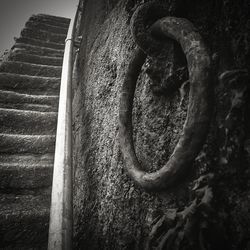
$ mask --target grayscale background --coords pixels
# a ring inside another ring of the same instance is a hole
[[[15,0],[0,0],[0,35],[0,55],[5,49],[10,49],[14,42],[14,37],[19,37],[21,31],[25,23],[31,15],[35,14],[42,13],[61,16],[70,18],[73,14],[75,7],[79,1],[75,0]]]

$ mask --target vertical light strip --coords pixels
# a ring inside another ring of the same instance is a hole
[[[72,250],[73,223],[73,212],[72,195],[73,191],[72,170],[72,150],[71,146],[72,134],[72,111],[71,88],[72,76],[73,56],[74,34],[77,17],[79,12],[77,7],[75,18],[71,20],[66,40],[65,41],[65,47],[62,70],[58,114],[56,141],[54,164],[51,202],[49,230],[48,247],[49,250]]]

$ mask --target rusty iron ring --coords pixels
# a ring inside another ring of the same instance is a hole
[[[168,50],[168,46],[167,41],[163,41],[159,39],[155,39],[150,33],[150,29],[151,25],[161,18],[168,16],[172,16],[174,13],[174,16],[178,16],[178,10],[172,11],[170,4],[162,3],[158,1],[151,1],[138,6],[133,15],[130,21],[131,34],[135,42],[148,56],[153,57],[159,57],[157,58],[165,57],[166,51]]]
[[[202,148],[207,136],[212,111],[213,97],[213,83],[211,61],[208,51],[201,37],[194,27],[191,22],[183,18],[169,17],[165,17],[155,22],[151,27],[152,35],[161,37],[164,36],[176,40],[180,45],[186,57],[189,74],[190,89],[189,94],[189,101],[187,115],[181,136],[174,150],[167,163],[161,168],[153,173],[149,173],[143,170],[138,160],[134,149],[132,119],[133,99],[137,80],[147,55],[142,50],[138,48],[134,54],[128,68],[122,88],[120,100],[119,117],[119,139],[122,153],[129,176],[141,187],[148,191],[154,191],[166,189],[174,185],[182,177],[186,175],[196,157]]]

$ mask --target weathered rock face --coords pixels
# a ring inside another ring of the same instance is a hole
[[[79,56],[78,73],[79,78],[74,87],[74,157],[75,179],[74,199],[75,225],[75,249],[150,249],[159,245],[167,249],[246,249],[250,246],[249,237],[250,223],[249,208],[250,204],[249,167],[250,152],[249,145],[249,95],[248,91],[249,79],[249,17],[250,6],[248,1],[193,1],[191,6],[184,0],[181,16],[186,18],[194,24],[210,49],[214,67],[214,104],[213,116],[207,141],[193,165],[193,171],[173,189],[158,193],[147,193],[137,187],[127,175],[119,148],[118,135],[118,116],[121,87],[128,65],[136,46],[130,33],[129,20],[139,1],[91,1],[85,0],[81,30],[83,36]],[[171,155],[180,136],[186,115],[188,100],[188,86],[170,96],[165,95],[157,96],[151,90],[152,82],[146,73],[147,67],[153,64],[149,58],[143,67],[136,89],[133,112],[134,140],[137,157],[144,168],[150,172],[162,167]],[[168,58],[165,63],[168,68],[179,67],[176,61],[177,47],[170,45]],[[170,69],[164,77],[169,77]]]

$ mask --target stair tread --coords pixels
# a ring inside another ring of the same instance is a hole
[[[14,50],[16,51],[12,52],[8,58],[9,61],[15,61],[31,63],[41,65],[62,66],[63,58],[63,57],[50,56],[33,54],[31,53],[25,52],[22,50]]]
[[[57,43],[42,41],[38,39],[23,36],[15,39],[16,43],[29,45],[38,46],[46,48],[49,48],[59,50],[64,50],[65,44],[63,43]]]
[[[63,60],[63,56],[53,56],[39,55],[30,54],[26,52],[25,55],[28,55],[34,57],[38,57],[44,59],[58,59]],[[21,50],[17,50],[13,53],[16,54],[20,53],[20,54],[24,52]]]
[[[57,51],[63,53],[64,51],[63,49],[59,49],[44,47],[37,45],[31,45],[24,43],[16,43],[14,44],[14,48],[15,48],[22,45],[25,46],[29,47],[30,48],[35,48],[44,49],[52,52],[53,51]]]
[[[47,116],[51,115],[52,116],[56,116],[57,114],[57,112],[47,112],[35,111],[19,110],[12,109],[0,108],[0,114],[1,112],[3,113],[7,113],[20,114],[25,116],[26,114],[39,115],[43,116]]]
[[[24,135],[16,134],[0,133],[0,136],[8,136],[13,137],[28,138],[40,138],[38,137],[45,138],[51,138],[56,136],[50,135],[32,135],[26,134]]]
[[[0,194],[0,238],[1,246],[5,249],[16,247],[18,249],[35,249],[32,247],[39,247],[46,244],[48,235],[49,212],[50,204],[50,195],[30,195],[4,194]]]
[[[38,45],[30,44],[26,43],[22,43],[18,42],[14,44],[13,48],[22,48],[24,47],[32,49],[32,48],[35,49],[39,49],[43,50],[41,49],[51,52],[57,52],[63,54],[64,50],[62,49],[58,49],[46,47],[44,46],[45,47]]]
[[[58,94],[59,92],[61,79],[58,77],[33,76],[29,75],[22,75],[14,73],[0,72],[0,88],[4,90],[8,90],[12,91],[14,90],[17,92],[21,93],[25,93],[40,94],[41,92],[45,94]]]
[[[29,215],[28,216],[32,213],[41,214],[48,214],[49,207],[50,201],[50,195],[46,194],[47,195],[30,195],[4,194],[0,193],[0,218],[5,216],[8,215],[12,215],[16,216],[20,215],[25,216]]]
[[[45,17],[61,20],[62,22],[69,23],[70,22],[70,18],[66,17],[53,15],[41,13],[39,13],[34,16],[37,16]]]
[[[48,135],[56,133],[57,117],[57,112],[46,112],[26,110],[0,108],[0,122],[1,126],[0,129],[0,133],[12,133],[25,134],[29,133],[29,135]]]
[[[27,133],[31,135],[52,135],[56,133],[57,117],[57,112],[45,112],[29,110],[25,110],[11,109],[0,108],[0,121],[1,125],[0,129],[0,133],[17,134],[27,135]]]
[[[0,182],[0,190],[4,193],[13,193],[17,194],[21,193],[25,194],[42,192],[40,189],[51,187],[52,183],[53,169],[53,162],[48,163],[44,162],[37,162],[34,164],[27,164],[16,162],[7,162],[9,163],[3,162],[5,163],[0,163],[0,171],[1,175]]]
[[[70,22],[70,19],[60,19],[59,17],[59,19],[54,16],[42,14],[35,14],[37,15],[32,15],[29,20],[38,20],[40,22],[51,23],[55,24],[60,27],[68,27]]]
[[[1,140],[0,148],[0,152],[3,153],[9,153],[13,154],[20,153],[27,153],[27,152],[31,153],[40,154],[49,153],[53,153],[55,148],[55,135],[34,135],[20,134],[16,134],[0,133],[0,142]]]
[[[29,36],[29,37],[38,39],[49,42],[62,43],[65,41],[66,37],[66,35],[58,34],[50,32],[48,32],[40,30],[35,30],[28,28],[24,28],[21,32],[21,36]]]
[[[32,111],[49,112],[57,112],[58,110],[57,106],[48,105],[42,104],[36,104],[30,103],[32,104],[26,103],[0,103],[0,107],[2,108],[11,109],[23,110]]]
[[[49,164],[53,163],[54,159],[54,154],[43,154],[39,155],[35,154],[12,154],[14,155],[6,154],[0,154],[0,165],[3,164],[7,165],[5,164],[13,165],[17,164],[21,166],[25,166],[28,165],[28,166],[32,165],[36,165],[40,163],[45,164]]]
[[[61,21],[62,22],[69,24],[70,20],[70,18],[64,17],[53,15],[52,15],[41,13],[37,14],[34,16],[49,18]]]
[[[64,27],[59,27],[51,24],[38,22],[39,21],[29,21],[24,25],[28,28],[33,29],[39,29],[39,30],[51,32],[57,34],[63,34],[67,35],[68,29]]]
[[[36,45],[31,45],[23,43],[17,43],[11,48],[13,48],[12,52],[20,53],[22,52],[37,55],[42,56],[46,56],[61,57],[62,59],[64,52],[64,50],[51,48],[38,46]]]
[[[0,167],[1,171],[3,169],[11,168],[15,169],[19,169],[20,167],[20,171],[22,169],[29,169],[42,168],[53,167],[53,162],[47,163],[42,162],[38,162],[34,164],[24,164],[22,161],[21,164],[18,162],[2,162],[0,163]]]
[[[57,112],[58,110],[59,96],[57,95],[42,95],[44,94],[37,95],[24,93],[20,93],[15,91],[4,90],[0,90],[0,108],[9,109],[23,110],[27,110],[45,112]]]
[[[1,102],[8,103],[25,103],[44,104],[57,104],[59,100],[59,96],[57,95],[49,95],[39,94],[41,95],[19,93],[14,91],[2,90],[0,90],[0,104]]]
[[[3,76],[1,77],[5,78],[5,76],[8,80],[8,78],[12,78],[19,80],[36,80],[34,81],[40,80],[45,81],[50,80],[59,81],[60,83],[61,78],[59,77],[55,77],[49,76],[51,77],[45,76],[37,76],[27,75],[23,75],[15,73],[1,72],[0,73],[0,77]],[[0,78],[0,82],[1,84],[2,79]]]
[[[62,68],[61,66],[45,65],[39,65],[31,63],[22,62],[10,61],[6,61],[1,64],[3,65],[25,65],[29,66],[45,68],[47,67],[48,68],[60,69]],[[2,68],[1,66],[0,69]]]
[[[59,77],[61,74],[62,67],[61,66],[45,65],[41,65],[30,63],[24,62],[8,61],[4,61],[0,66],[0,71],[3,72],[12,73],[16,73],[26,75],[45,76],[55,76]]]
[[[60,21],[54,19],[54,20],[50,18],[48,18],[41,16],[34,15],[30,17],[28,21],[36,21],[47,24],[51,24],[55,26],[67,28],[69,27],[69,23],[60,22]]]
[[[59,37],[63,39],[65,39],[67,35],[67,31],[66,33],[59,33],[55,32],[55,34],[53,31],[45,30],[37,28],[29,27],[26,26],[26,27],[21,31],[25,33],[25,31],[27,31],[34,32],[35,34],[39,33],[40,35],[44,35],[50,37]]]
[[[6,193],[6,189],[19,189],[14,192],[21,192],[20,188],[21,189],[26,189],[25,192],[27,192],[27,189],[42,188],[51,186],[52,181],[54,154],[39,155],[29,154],[9,155],[11,154],[0,154],[0,170],[1,174],[0,183],[0,189],[3,189]]]

